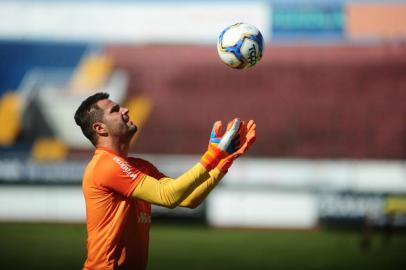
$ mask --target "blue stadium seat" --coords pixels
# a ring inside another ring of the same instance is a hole
[[[7,91],[12,91],[17,89],[26,72],[36,67],[43,68],[49,67],[62,68],[73,68],[78,64],[82,56],[86,51],[89,45],[85,43],[67,43],[27,41],[0,41],[0,96]]]

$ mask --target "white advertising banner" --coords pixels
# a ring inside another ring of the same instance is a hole
[[[287,192],[280,192],[240,191],[225,189],[219,189],[212,192],[208,200],[207,218],[210,225],[218,227],[235,227],[264,228],[311,229],[318,225],[318,201],[316,195],[309,193]]]
[[[263,186],[294,190],[327,191],[344,191],[365,192],[388,193],[406,193],[406,165],[405,161],[373,160],[358,160],[344,159],[336,160],[322,159],[318,160],[302,159],[263,159],[253,158],[238,160],[234,165],[223,182],[225,186]]]
[[[41,186],[35,187],[25,186],[2,186],[0,189],[0,221],[18,221],[57,222],[72,222],[76,223],[85,221],[85,203],[81,187],[77,186],[73,187],[61,186],[57,187]]]

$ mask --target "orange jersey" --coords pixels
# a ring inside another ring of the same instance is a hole
[[[87,257],[83,270],[108,269],[145,269],[147,264],[149,239],[149,231],[151,219],[151,204],[131,197],[133,191],[141,179],[146,175],[159,179],[165,177],[151,164],[145,160],[133,158],[122,158],[107,148],[97,148],[94,155],[85,170],[82,184],[86,205],[87,233]]]

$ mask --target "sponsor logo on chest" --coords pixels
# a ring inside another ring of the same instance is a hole
[[[138,173],[135,173],[129,164],[121,159],[117,157],[113,157],[113,160],[119,165],[123,172],[129,176],[132,180],[135,180],[138,175]]]

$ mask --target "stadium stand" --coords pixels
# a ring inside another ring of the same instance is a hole
[[[109,75],[111,74],[113,66],[113,60],[107,56],[101,53],[95,54],[92,53],[86,57],[82,58],[82,59],[78,67],[76,68],[71,80],[69,87],[70,90],[75,93],[81,93],[85,94],[90,93],[94,91],[94,89],[100,89],[106,81]]]
[[[89,44],[85,43],[51,42],[29,41],[14,41],[0,40],[0,67],[0,93],[10,90],[14,91],[18,89],[26,73],[33,68],[44,68],[48,67],[55,68],[72,68],[76,66],[87,49]]]
[[[13,143],[31,144],[35,138],[35,134],[41,134],[41,125],[35,125],[39,120],[39,115],[33,115],[33,105],[32,100],[35,98],[39,85],[52,84],[55,79],[55,70],[60,69],[69,70],[74,68],[87,48],[87,44],[71,43],[30,42],[8,41],[1,41],[0,44],[0,77],[0,91],[1,95],[0,108],[0,119],[5,126],[0,133],[0,141],[2,146],[13,147]],[[70,76],[68,72],[64,73],[65,77]],[[43,72],[47,69],[52,72]]]
[[[217,117],[224,120],[237,115],[243,118],[256,118],[259,127],[257,145],[252,151],[253,155],[284,157],[331,158],[371,158],[394,159],[406,157],[404,120],[406,115],[404,70],[406,70],[406,51],[403,45],[332,46],[269,47],[265,52],[264,59],[254,70],[240,71],[232,70],[220,64],[213,47],[196,46],[143,46],[139,47],[109,46],[106,52],[116,60],[118,67],[128,70],[130,77],[129,91],[131,95],[144,94],[153,100],[154,108],[137,145],[137,151],[157,153],[198,153],[207,136],[206,131]],[[169,136],[161,136],[162,129]]]

